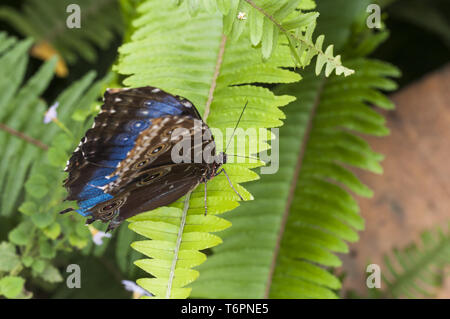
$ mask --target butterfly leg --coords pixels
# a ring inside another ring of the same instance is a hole
[[[207,213],[207,180],[205,180],[204,183],[204,200],[205,212],[204,214],[206,217]]]
[[[216,176],[223,172],[226,177],[228,181],[230,186],[239,197],[242,201],[244,200],[242,196],[239,193],[234,187],[228,175],[224,169],[223,168],[214,176]]]
[[[74,211],[74,208],[69,208],[65,209],[59,212],[59,214],[65,214],[69,212]]]

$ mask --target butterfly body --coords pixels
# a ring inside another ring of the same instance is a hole
[[[202,120],[197,110],[191,102],[178,96],[174,96],[154,87],[143,87],[139,88],[106,90],[100,114],[95,118],[93,127],[88,130],[68,162],[65,170],[70,174],[63,184],[68,191],[67,200],[76,200],[79,207],[76,211],[83,216],[90,217],[88,223],[98,220],[110,223],[108,229],[114,229],[125,219],[145,211],[170,204],[194,189],[200,183],[205,183],[216,176],[221,165],[226,162],[226,156],[222,153],[216,154],[214,139],[208,126]],[[184,155],[189,155],[190,161],[179,161],[179,146],[187,141],[192,144],[184,144]],[[196,134],[202,137],[199,142],[191,143]]]

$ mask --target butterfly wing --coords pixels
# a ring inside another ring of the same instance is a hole
[[[99,203],[89,211],[93,221],[99,219],[105,222],[111,221],[109,229],[113,229],[125,219],[145,211],[169,204],[181,197],[194,188],[201,182],[206,180],[211,173],[211,164],[205,161],[205,154],[210,154],[212,161],[215,155],[215,144],[209,128],[203,123],[198,127],[191,117],[170,116],[157,119],[156,124],[141,133],[136,141],[136,145],[128,154],[126,159],[121,162],[110,176],[105,176],[112,181],[99,189],[113,197]],[[173,163],[171,150],[184,136],[189,143],[186,150],[189,159],[195,159],[199,154],[198,162],[178,163]],[[192,137],[198,129],[200,133],[200,143],[196,143]],[[176,128],[185,129],[180,131],[181,134],[177,134]],[[204,151],[209,148],[209,152]]]
[[[205,163],[205,158],[210,158],[210,162],[214,160],[215,152],[215,144],[211,133],[207,125],[201,121],[188,116],[166,116],[155,120],[153,125],[141,133],[136,140],[134,148],[128,153],[127,158],[118,164],[116,170],[107,177],[113,180],[105,186],[104,192],[113,194],[125,187],[136,178],[141,175],[143,171],[147,170],[152,167],[174,164],[174,158],[179,154],[182,161],[180,151],[187,154],[187,162],[200,164]],[[184,142],[185,149],[181,149]],[[174,149],[175,144],[179,147]]]
[[[191,102],[185,99],[171,95],[159,89],[151,87],[143,87],[131,89],[116,89],[108,90],[104,96],[104,102],[100,114],[96,117],[92,128],[88,130],[68,162],[65,170],[70,173],[64,184],[68,191],[67,200],[77,200],[80,208],[78,212],[83,215],[89,214],[89,210],[98,204],[113,199],[114,195],[104,192],[102,188],[119,177],[108,178],[116,169],[119,164],[126,159],[128,154],[135,146],[136,140],[143,131],[151,127],[163,117],[168,116],[176,116],[194,119],[200,119],[200,115]]]
[[[183,163],[163,166],[148,169],[143,172],[110,200],[98,204],[91,210],[92,214],[92,218],[89,222],[99,219],[105,222],[111,221],[108,229],[113,229],[124,220],[137,214],[157,208],[172,203],[196,187],[202,180],[207,168],[204,164],[195,164]]]

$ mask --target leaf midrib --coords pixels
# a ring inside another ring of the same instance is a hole
[[[265,291],[264,296],[265,299],[269,298],[273,277],[277,262],[281,244],[288,218],[293,199],[294,199],[295,191],[297,187],[298,179],[302,165],[304,155],[309,138],[311,130],[313,126],[313,121],[317,108],[320,103],[320,98],[326,82],[326,79],[322,78],[313,106],[311,110],[304,136],[303,137],[300,149],[298,154],[298,158],[292,179],[290,186],[285,208],[281,222],[279,232],[276,240],[276,244],[273,256],[271,263]]]
[[[192,190],[186,194],[183,210],[180,222],[180,226],[177,238],[177,241],[174,252],[174,256],[169,276],[168,284],[166,294],[166,299],[170,298],[175,271],[178,259],[178,255],[181,244],[183,234],[186,221],[187,213],[189,209],[189,203]],[[210,107],[212,103],[214,97],[214,93],[222,64],[225,47],[227,39],[225,35],[222,35],[221,42],[219,49],[215,66],[215,70],[212,78],[204,113],[203,117],[203,121],[206,122],[210,111]]]

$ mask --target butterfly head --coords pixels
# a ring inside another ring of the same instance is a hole
[[[210,167],[209,173],[207,174],[207,178],[210,179],[211,179],[216,176],[219,169],[223,164],[226,164],[227,160],[227,155],[223,152],[221,152],[216,155],[215,154],[215,159],[211,166]]]
[[[218,165],[219,166],[223,165],[221,164],[226,164],[227,160],[227,155],[223,152],[221,152],[216,155],[216,161],[215,161]]]

